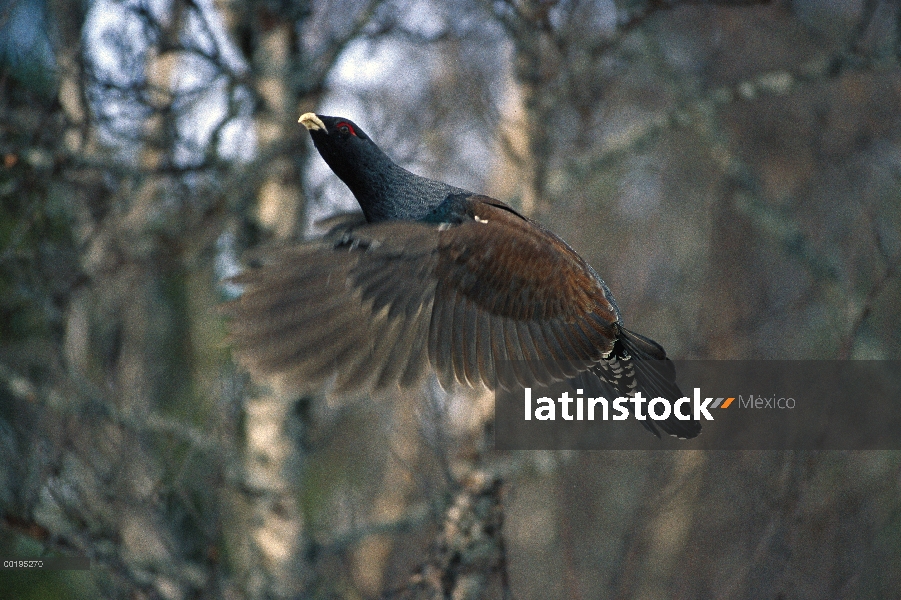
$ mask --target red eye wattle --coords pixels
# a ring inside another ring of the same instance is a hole
[[[336,127],[338,131],[344,133],[348,133],[355,136],[357,135],[353,127],[350,123],[342,121],[337,124]]]

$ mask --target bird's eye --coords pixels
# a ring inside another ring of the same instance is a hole
[[[339,132],[343,134],[350,134],[355,136],[357,135],[352,125],[346,122],[340,122],[335,126]]]

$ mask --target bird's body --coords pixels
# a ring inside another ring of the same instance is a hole
[[[306,114],[301,118],[322,158],[350,189],[361,205],[366,222],[344,223],[320,240],[273,252],[268,263],[237,278],[248,288],[229,308],[240,358],[255,372],[282,375],[300,389],[331,385],[339,392],[416,385],[431,367],[446,389],[456,383],[493,388],[558,381],[592,373],[618,396],[640,391],[648,398],[663,397],[672,401],[681,397],[672,364],[658,344],[626,329],[611,292],[595,271],[559,237],[500,201],[415,175],[395,164],[357,125],[347,119]],[[687,438],[698,435],[700,423],[673,418],[654,423],[668,433]],[[651,421],[641,423],[659,436]]]

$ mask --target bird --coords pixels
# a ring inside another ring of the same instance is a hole
[[[659,343],[626,328],[612,292],[596,271],[559,236],[499,200],[414,174],[393,161],[356,123],[347,118],[306,113],[298,121],[306,128],[319,155],[356,198],[363,212],[332,218],[329,231],[319,239],[265,250],[255,266],[232,278],[244,291],[224,307],[237,359],[255,376],[274,376],[300,392],[328,389],[337,394],[364,393],[419,385],[432,372],[444,389],[462,386],[511,390],[517,385],[591,379],[603,389],[627,397],[641,391],[647,399],[662,397],[672,402],[684,396],[675,381],[675,367]],[[642,425],[659,438],[660,430],[682,439],[699,435],[701,423],[672,416],[664,421],[641,420]]]

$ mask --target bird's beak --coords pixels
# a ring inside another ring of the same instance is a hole
[[[321,130],[328,135],[328,131],[325,125],[317,115],[311,112],[309,112],[300,116],[299,120],[298,122],[305,126],[308,131],[316,131]]]

